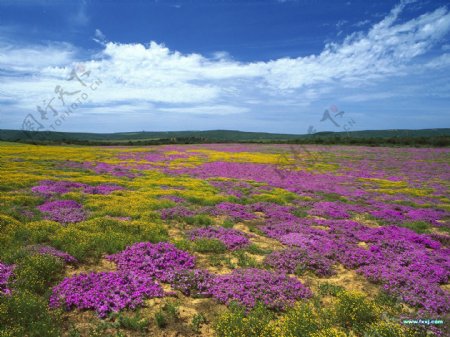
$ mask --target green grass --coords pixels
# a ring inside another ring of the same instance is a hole
[[[227,249],[224,243],[217,239],[205,239],[201,238],[203,239],[198,239],[194,241],[193,248],[194,251],[201,253],[224,253],[228,250]]]
[[[428,223],[423,221],[416,221],[414,222],[409,222],[399,223],[398,226],[408,228],[420,234],[426,234],[431,232],[431,230],[429,230],[433,227]]]

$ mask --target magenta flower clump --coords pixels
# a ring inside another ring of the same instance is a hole
[[[412,221],[421,221],[428,222],[437,226],[438,226],[442,225],[436,220],[439,220],[449,216],[449,212],[441,211],[443,210],[433,209],[413,209],[415,210],[411,210],[406,213],[406,217]]]
[[[253,308],[259,301],[270,308],[281,310],[293,305],[297,300],[309,297],[312,295],[311,291],[295,278],[289,277],[283,274],[252,268],[247,269],[236,269],[230,274],[216,276],[212,282],[210,289],[212,296],[222,303],[229,304],[235,301],[248,308]]]
[[[3,295],[10,295],[11,291],[8,287],[9,280],[13,273],[14,268],[15,266],[14,265],[10,265],[4,264],[0,261],[0,296]]]
[[[74,223],[86,220],[86,214],[83,209],[82,205],[73,200],[57,200],[55,201],[49,201],[37,207],[43,214],[44,212],[44,217],[47,219],[65,224],[70,223]]]
[[[284,206],[273,203],[267,202],[258,202],[250,205],[250,209],[254,212],[260,212],[264,213],[264,215],[268,222],[291,221],[299,220],[295,215],[291,213],[295,208],[291,206]]]
[[[281,271],[287,273],[295,273],[299,268],[311,270],[318,276],[330,276],[334,274],[333,265],[333,261],[320,254],[313,252],[308,252],[307,250],[297,249],[294,248],[280,251],[276,251],[266,256],[264,263]]]
[[[82,310],[90,309],[97,311],[98,315],[102,318],[106,317],[109,312],[117,312],[125,308],[133,309],[142,304],[145,298],[160,297],[166,295],[160,285],[156,283],[150,278],[143,277],[140,275],[132,273],[106,272],[95,273],[93,272],[64,279],[61,283],[53,288],[49,303],[51,308],[56,308],[61,306],[67,310],[71,310],[75,308]]]
[[[207,297],[211,296],[210,289],[212,281],[214,277],[212,274],[205,270],[196,269],[190,270],[182,270],[173,274],[170,279],[170,283],[173,289],[181,291],[184,295],[188,296],[199,297]]]
[[[228,195],[232,195],[236,197],[240,198],[247,194],[249,194],[251,190],[252,192],[253,187],[252,185],[244,181],[239,181],[241,180],[234,181],[227,180],[223,181],[209,181],[210,184],[218,189]]]
[[[86,185],[81,183],[66,181],[60,181],[44,180],[40,182],[40,185],[32,187],[31,190],[36,193],[40,194],[47,197],[51,196],[55,194],[62,194],[79,189],[83,189]]]
[[[46,197],[52,196],[56,194],[64,194],[73,191],[79,190],[83,192],[89,194],[100,194],[104,195],[112,193],[114,191],[123,189],[123,187],[117,185],[111,184],[105,184],[94,186],[89,185],[81,183],[68,181],[60,181],[44,180],[40,182],[40,185],[32,187],[32,191],[36,193],[40,194]]]
[[[217,239],[224,243],[228,249],[233,250],[240,249],[250,244],[250,242],[244,233],[234,229],[229,229],[221,227],[206,227],[192,230],[189,234],[189,239],[194,240],[203,238],[212,239]]]
[[[195,213],[191,210],[183,206],[174,206],[176,207],[167,208],[162,210],[161,213],[161,218],[165,220],[189,217],[193,216]]]
[[[236,220],[250,220],[256,218],[256,216],[250,212],[249,211],[247,207],[245,205],[237,204],[229,202],[223,202],[216,205],[212,212],[213,215],[226,215]]]
[[[89,185],[84,188],[84,193],[91,194],[95,194],[106,195],[118,190],[122,190],[125,189],[121,186],[116,185],[112,184],[103,184],[101,185],[93,186],[89,186]]]
[[[328,202],[322,201],[323,202],[318,202],[314,204],[314,208],[307,212],[311,215],[323,217],[328,217],[336,219],[350,218],[349,211],[352,210],[343,203]]]
[[[170,281],[173,274],[180,271],[194,268],[195,264],[195,257],[184,251],[177,249],[174,245],[163,242],[154,244],[149,242],[141,242],[126,248],[124,251],[108,256],[107,259],[116,263],[119,271],[126,273],[131,273],[140,275],[149,278],[155,278],[164,282]]]
[[[46,255],[50,255],[59,258],[65,262],[67,263],[71,263],[73,264],[78,263],[78,260],[74,257],[67,253],[59,250],[50,246],[40,245],[32,245],[27,247],[29,251],[39,254]]]

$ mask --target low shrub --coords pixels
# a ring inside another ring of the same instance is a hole
[[[60,311],[49,310],[46,299],[29,291],[25,290],[23,291],[16,291],[10,296],[0,296],[0,336],[8,336],[15,337],[19,336],[36,337],[57,337],[61,336],[60,326],[61,322]]]
[[[135,331],[143,332],[147,331],[148,327],[150,323],[148,319],[141,316],[141,315],[138,311],[138,313],[131,315],[118,314],[117,321],[119,324],[119,326],[125,329]]]
[[[161,329],[166,327],[168,323],[167,322],[166,318],[161,309],[160,311],[156,312],[154,317],[155,319],[156,325]]]
[[[325,283],[321,283],[318,287],[319,294],[323,296],[337,296],[340,292],[344,291],[344,288],[341,286],[326,282]]]
[[[384,321],[380,321],[372,323],[368,326],[365,332],[365,336],[370,337],[408,337],[413,335],[408,333],[407,329],[403,326],[397,323],[390,322]]]
[[[346,291],[337,293],[337,301],[335,307],[335,317],[338,324],[344,328],[351,328],[357,331],[362,331],[366,327],[379,319],[381,315],[380,307],[370,300],[362,293],[354,291]]]
[[[205,317],[202,313],[198,313],[194,315],[191,322],[191,327],[194,332],[198,334],[200,333],[202,325],[206,323],[207,323],[207,321]]]
[[[209,216],[203,214],[200,214],[189,217],[184,218],[184,221],[188,224],[197,227],[206,227],[211,226],[215,223],[214,222]]]
[[[244,336],[249,337],[258,337],[265,336],[269,337],[266,330],[267,326],[271,320],[275,318],[275,314],[260,303],[259,303],[251,310],[247,312],[245,308],[235,303],[230,306],[230,310],[220,317],[214,326],[217,337],[240,337]]]
[[[244,268],[255,268],[260,266],[260,263],[254,258],[249,255],[244,251],[240,250],[232,252],[232,255],[237,258],[237,266]]]
[[[14,271],[15,277],[14,287],[21,290],[26,290],[41,295],[49,294],[50,287],[62,278],[64,270],[64,262],[60,259],[54,256],[37,254],[27,256],[17,264]]]
[[[225,244],[221,241],[217,239],[210,239],[203,238],[199,239],[195,239],[193,246],[194,251],[201,253],[223,253],[227,251]]]

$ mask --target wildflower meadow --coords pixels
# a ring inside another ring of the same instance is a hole
[[[0,142],[0,337],[95,336],[299,336],[311,337],[356,336],[367,337],[448,336],[450,257],[450,150],[446,148],[413,148],[262,144],[216,144],[127,147],[123,146],[47,146]]]

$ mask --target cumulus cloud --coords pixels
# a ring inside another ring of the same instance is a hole
[[[0,67],[8,71],[21,72],[33,72],[35,75],[49,67],[63,67],[75,61],[76,55],[76,48],[67,43],[54,43],[46,45],[17,46],[10,42],[0,40]]]

